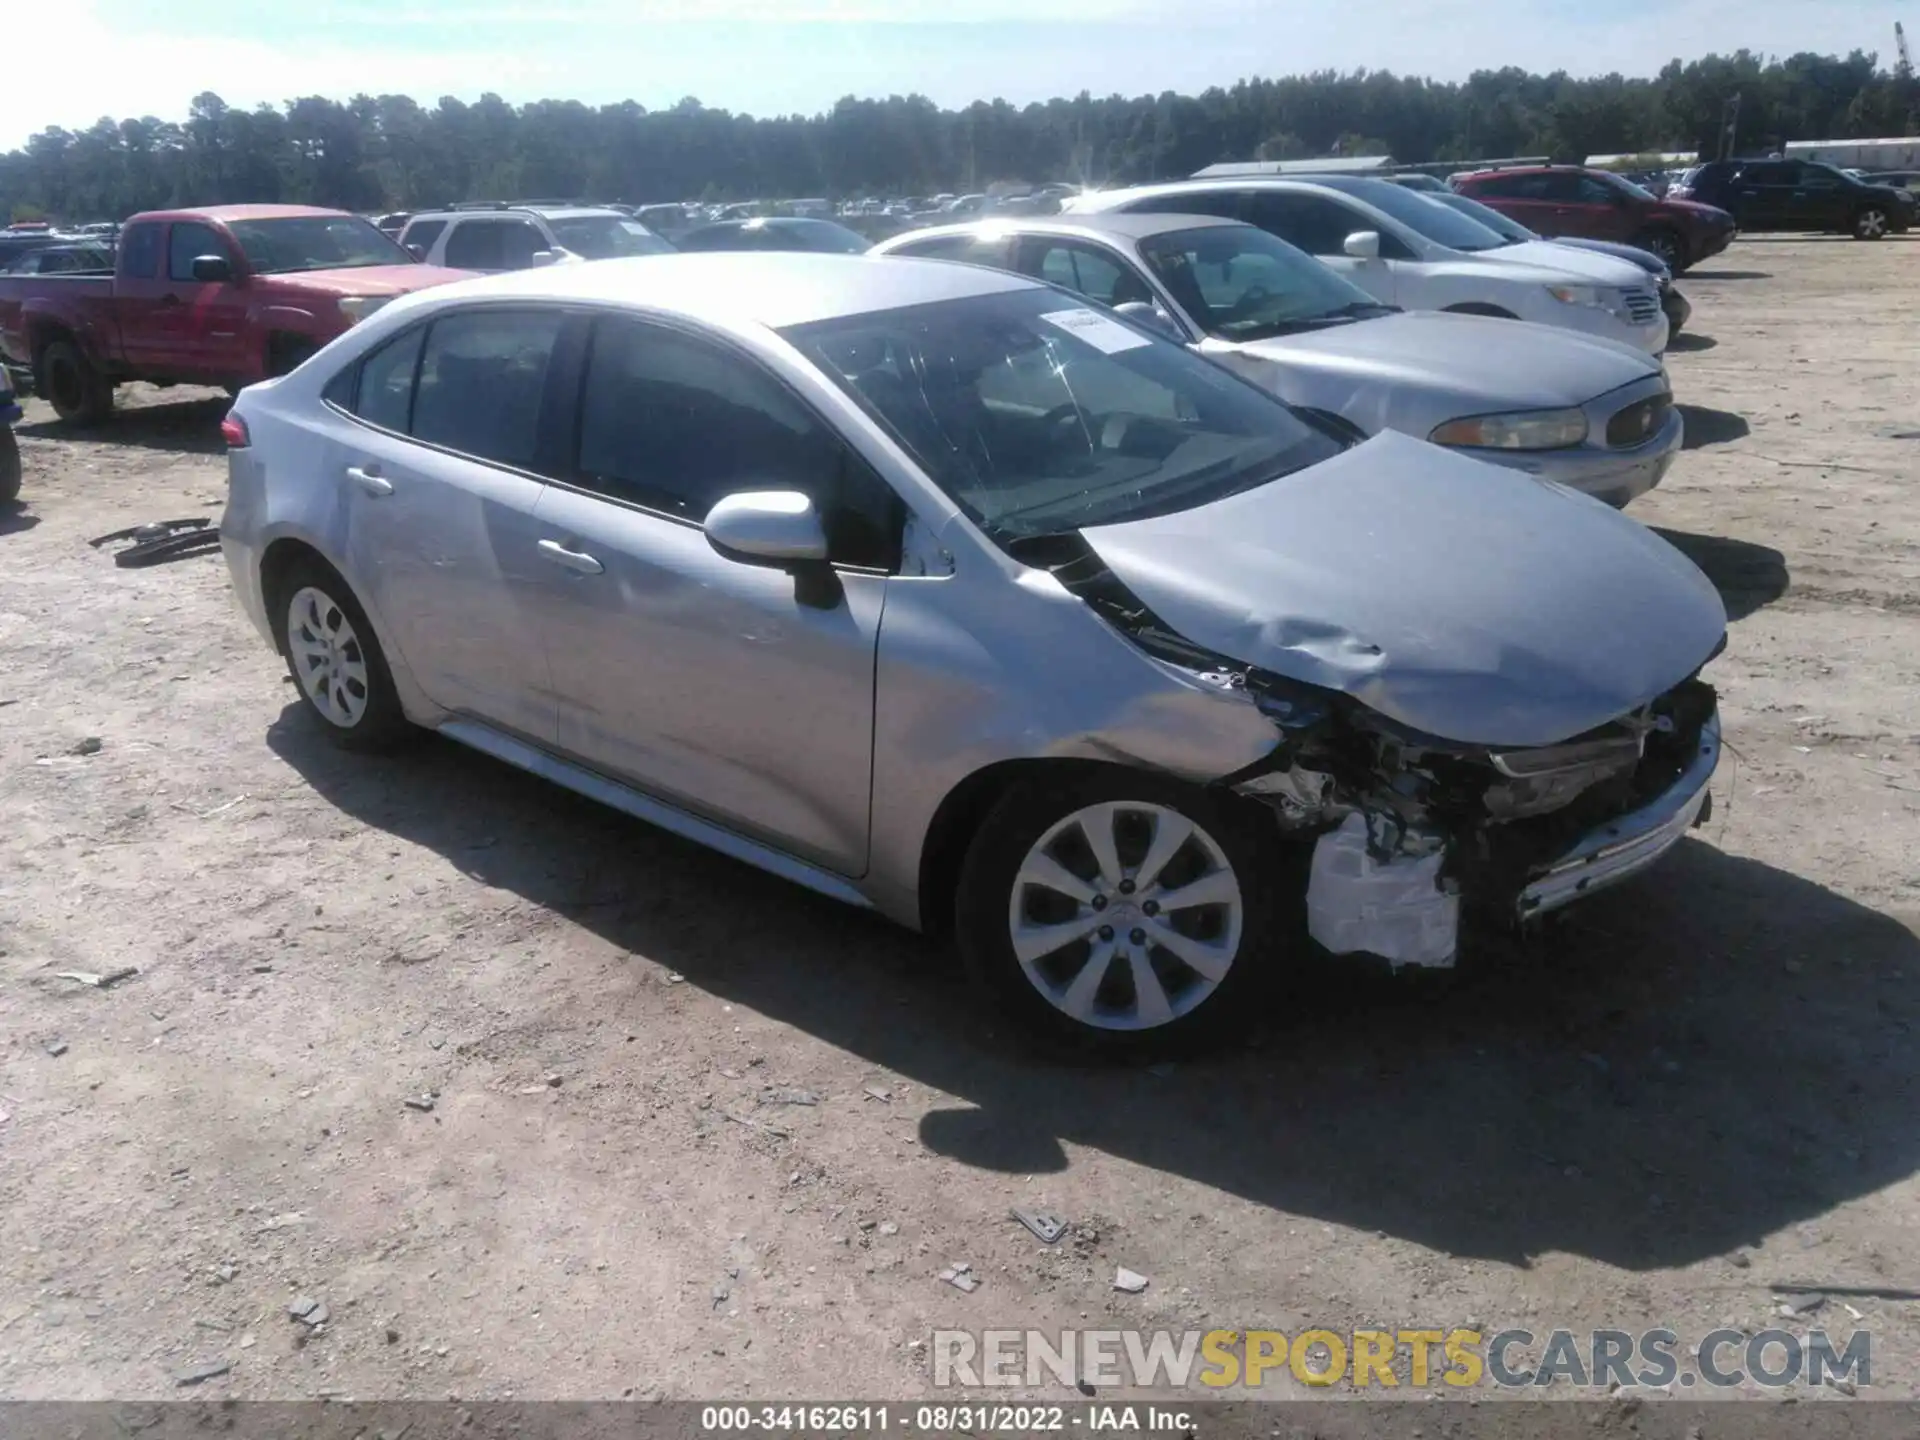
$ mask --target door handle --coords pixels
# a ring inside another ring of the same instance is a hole
[[[171,292],[168,292],[159,297],[158,304],[162,306],[172,306],[182,303],[178,295]]]
[[[345,473],[357,486],[370,495],[376,497],[385,497],[394,494],[394,488],[391,482],[377,473],[377,469],[370,467],[349,466]]]
[[[538,542],[538,549],[545,558],[574,572],[589,575],[596,575],[604,572],[604,566],[595,557],[583,552],[572,550],[554,540],[543,539]]]

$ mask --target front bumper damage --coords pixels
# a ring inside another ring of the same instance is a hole
[[[1306,902],[1309,934],[1332,955],[1371,954],[1399,967],[1448,967],[1456,962],[1463,924],[1469,916],[1496,927],[1521,928],[1649,869],[1712,811],[1709,786],[1721,753],[1720,725],[1712,689],[1693,679],[1599,734],[1543,750],[1485,756],[1486,764],[1458,749],[1432,750],[1402,736],[1378,745],[1365,778],[1308,768],[1306,763],[1234,780],[1233,789],[1272,806],[1284,830],[1315,834]]]

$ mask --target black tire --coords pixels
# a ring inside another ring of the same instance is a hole
[[[1631,243],[1658,256],[1674,275],[1682,274],[1692,262],[1683,237],[1672,229],[1660,227],[1642,233]]]
[[[1252,804],[1144,772],[1093,768],[1060,771],[1048,779],[1015,786],[995,805],[973,838],[960,873],[954,925],[961,953],[977,982],[1025,1026],[1074,1048],[1125,1056],[1183,1053],[1218,1042],[1258,1011],[1250,1002],[1273,984],[1279,962],[1305,955],[1304,914],[1305,869],[1280,841],[1271,821]],[[1201,904],[1149,916],[1150,895],[1170,893],[1154,885],[1136,893],[1105,886],[1083,831],[1070,830],[1042,852],[1035,850],[1052,830],[1088,807],[1119,803],[1120,823],[1108,827],[1123,866],[1135,871],[1152,836],[1146,806],[1180,815],[1204,837],[1187,841],[1159,873],[1178,890],[1195,878],[1212,879],[1223,857],[1239,895],[1240,927],[1222,974],[1214,984],[1150,938],[1180,914],[1178,940],[1219,946],[1231,942],[1231,906]],[[1028,957],[1039,979],[1031,979],[1014,945],[1015,906],[1023,924],[1099,926],[1096,913],[1119,922]],[[1031,853],[1044,855],[1099,893],[1083,900],[1020,879]],[[1141,955],[1172,1018],[1141,1026],[1141,997],[1129,948]],[[1091,1019],[1067,1014],[1074,977],[1085,978],[1098,946],[1110,947],[1099,970],[1100,988],[1085,1002]]]
[[[1481,302],[1469,302],[1446,307],[1446,313],[1473,315],[1510,320],[1518,319],[1516,315],[1497,306]]]
[[[35,388],[46,398],[62,421],[79,425],[98,425],[110,416],[113,406],[113,387],[75,343],[62,340],[49,344],[41,355]]]
[[[17,499],[22,485],[22,463],[17,440],[11,429],[0,425],[0,504],[8,504]]]
[[[1885,208],[1876,204],[1862,206],[1854,215],[1851,233],[1856,240],[1874,242],[1883,240],[1890,231],[1890,218]]]
[[[305,557],[291,565],[267,597],[276,637],[305,709],[328,738],[345,750],[367,752],[391,750],[418,734],[406,718],[376,634],[348,584],[330,567],[315,557]],[[315,673],[326,674],[325,663],[308,663],[308,645],[340,637],[339,623],[343,620],[351,638],[338,645],[340,668],[329,684],[321,684]],[[291,609],[302,595],[321,597],[317,603],[304,607],[309,620],[297,632]],[[324,709],[309,686],[318,686],[338,699],[335,714]]]

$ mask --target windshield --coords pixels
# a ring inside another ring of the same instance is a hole
[[[1385,181],[1356,177],[1317,177],[1315,183],[1361,200],[1395,219],[1430,240],[1457,251],[1476,252],[1499,248],[1507,243],[1498,233],[1418,192]]]
[[[1449,192],[1431,194],[1428,198],[1471,219],[1493,231],[1510,243],[1522,243],[1542,238],[1525,226],[1489,206],[1468,196]]]
[[[816,322],[783,332],[809,359],[887,428],[933,480],[988,534],[1003,544],[1040,535],[1178,511],[1268,482],[1336,454],[1342,443],[1258,390],[1172,343],[1149,337],[1101,310],[1076,303],[1057,291],[1037,287]]]
[[[344,216],[308,216],[231,222],[230,228],[254,273],[267,274],[414,264],[414,257],[364,218]]]
[[[1658,197],[1636,182],[1615,172],[1601,171],[1592,171],[1588,173],[1617,189],[1622,190],[1643,201],[1658,203]]]
[[[638,222],[613,215],[552,219],[548,223],[556,242],[566,250],[587,259],[603,259],[669,253],[674,247]]]
[[[1140,242],[1140,253],[1181,307],[1207,332],[1232,340],[1255,340],[1322,323],[1336,323],[1387,310],[1364,292],[1295,247],[1256,227],[1235,225],[1193,229],[1154,236]]]

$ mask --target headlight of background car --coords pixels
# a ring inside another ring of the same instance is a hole
[[[350,325],[358,324],[391,300],[391,296],[350,296],[341,298],[338,302],[338,308]]]
[[[1509,450],[1546,450],[1578,445],[1588,437],[1588,423],[1583,410],[1570,409],[1533,411],[1463,418],[1447,422],[1436,428],[1429,437],[1435,444]]]
[[[1566,285],[1564,286],[1547,286],[1547,291],[1551,297],[1565,304],[1581,306],[1600,307],[1603,303],[1603,294],[1597,287],[1584,285]]]

